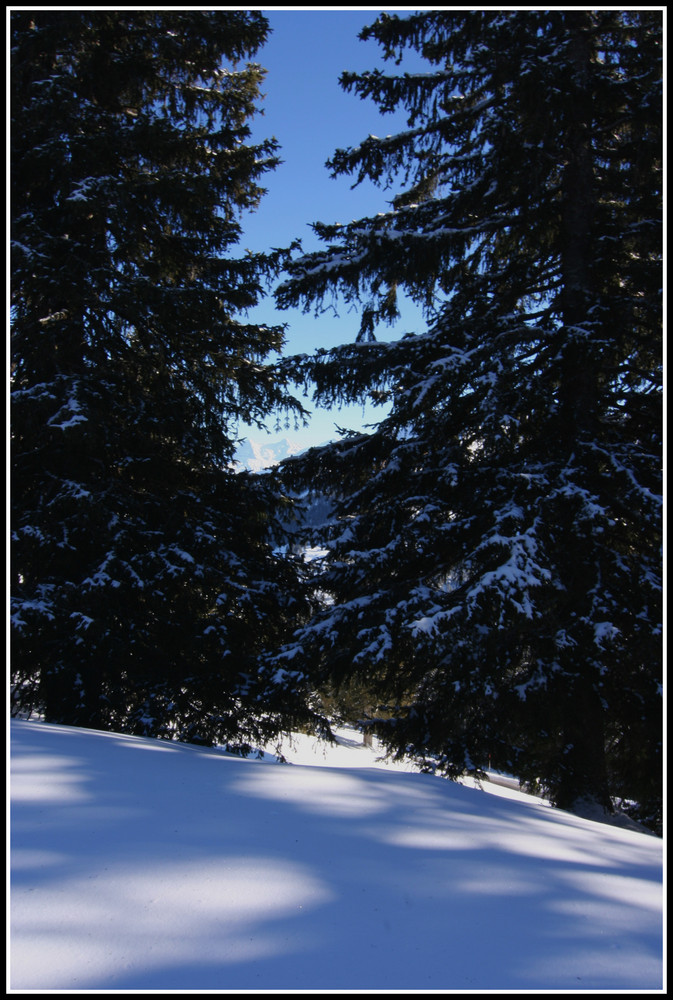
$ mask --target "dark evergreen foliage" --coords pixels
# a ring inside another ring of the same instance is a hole
[[[243,747],[305,717],[295,675],[269,667],[268,657],[306,606],[299,578],[291,560],[278,558],[271,543],[283,498],[271,481],[232,472],[239,420],[259,424],[274,408],[299,409],[266,360],[282,345],[282,329],[249,324],[240,317],[256,303],[269,277],[277,274],[282,254],[235,256],[240,214],[258,205],[264,176],[277,163],[275,140],[249,145],[249,120],[257,111],[263,70],[248,61],[268,35],[266,18],[255,11],[54,11],[13,12],[11,49],[13,693],[15,711],[43,710],[47,720],[201,742],[219,741]]]
[[[335,153],[332,173],[404,185],[387,213],[344,225],[317,225],[327,248],[294,261],[278,294],[280,304],[318,304],[333,294],[363,305],[358,341],[294,363],[322,403],[368,399],[391,407],[371,435],[355,435],[286,464],[291,483],[312,482],[340,497],[338,526],[328,534],[328,556],[315,586],[330,598],[320,616],[298,634],[293,652],[309,664],[317,658],[319,683],[366,683],[384,705],[377,731],[398,754],[412,750],[450,777],[494,767],[512,771],[564,808],[589,798],[610,809],[616,797],[633,801],[655,827],[661,803],[661,57],[662,13],[653,11],[438,11],[381,17],[366,31],[399,66],[407,47],[423,54],[428,72],[344,74],[341,85],[386,110],[405,107],[408,130]],[[388,344],[374,341],[375,326],[397,315],[397,289],[402,289],[426,309],[428,329]]]

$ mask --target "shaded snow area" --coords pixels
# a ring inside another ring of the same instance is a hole
[[[662,841],[650,835],[611,827],[559,811],[517,790],[490,784],[481,789],[381,764],[356,732],[342,732],[336,749],[299,737],[287,757],[295,763],[235,758],[218,750],[31,722],[11,722],[11,989],[26,990],[407,991],[662,990]]]

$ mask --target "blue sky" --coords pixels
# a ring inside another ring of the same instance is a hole
[[[342,90],[337,80],[344,70],[362,71],[385,67],[377,42],[358,40],[360,29],[374,21],[382,9],[274,9],[265,11],[273,31],[268,42],[257,54],[256,61],[266,68],[264,115],[255,119],[253,139],[275,136],[281,146],[282,165],[265,177],[268,191],[256,213],[243,219],[243,247],[262,252],[273,246],[286,246],[299,237],[307,251],[320,245],[310,228],[311,221],[342,222],[387,210],[392,193],[365,182],[352,190],[350,178],[332,179],[324,163],[338,147],[355,146],[369,134],[386,135],[407,125],[403,113],[381,116],[374,105]],[[271,297],[250,314],[251,319],[288,324],[286,354],[312,353],[315,349],[352,341],[359,327],[359,314],[341,309],[338,316],[305,314],[298,310],[277,311]],[[314,414],[309,429],[276,431],[271,420],[267,438],[255,428],[248,432],[254,440],[276,440],[283,435],[309,446],[335,437],[335,424],[356,428],[381,417],[380,409],[363,412],[361,407],[352,407],[333,413],[318,410],[309,402]],[[399,322],[399,331],[410,329],[420,321],[410,309]],[[416,8],[385,8],[403,14]],[[409,68],[418,69],[420,57]]]

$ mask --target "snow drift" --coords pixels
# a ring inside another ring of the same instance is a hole
[[[238,759],[217,750],[30,722],[11,723],[12,794],[11,988],[26,990],[358,990],[662,990],[662,843],[656,837],[600,824],[558,811],[516,790],[493,786],[480,789],[377,765],[375,753],[343,737],[335,758],[305,741],[313,766]]]

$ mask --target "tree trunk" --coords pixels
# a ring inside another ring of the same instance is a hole
[[[568,705],[568,712],[564,729],[564,743],[560,782],[554,796],[554,804],[563,809],[573,810],[582,802],[595,803],[608,813],[613,811],[608,789],[605,752],[603,710],[599,695],[587,685],[575,693]]]
[[[574,99],[569,103],[566,156],[562,185],[562,233],[561,256],[562,289],[561,294],[564,335],[564,384],[560,387],[562,423],[562,434],[571,455],[574,451],[578,432],[592,429],[596,402],[595,376],[588,349],[588,323],[592,301],[592,222],[594,211],[594,183],[591,145],[592,123],[592,105],[590,81],[590,44],[586,31],[589,12],[572,12],[567,15],[569,20],[571,73],[574,84]]]

